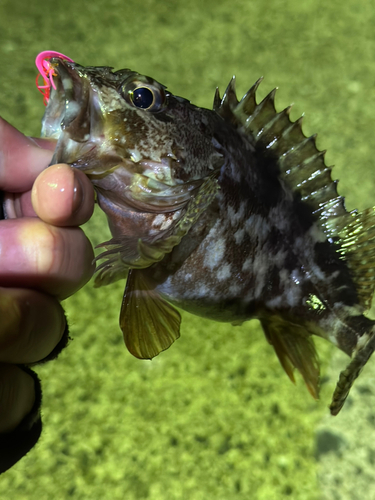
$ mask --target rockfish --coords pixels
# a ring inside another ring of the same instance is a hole
[[[255,83],[240,101],[236,97],[234,77],[221,98],[217,89],[212,110],[196,107],[187,100],[174,95],[154,79],[127,69],[115,71],[109,67],[84,67],[57,53],[45,53],[46,106],[41,136],[58,139],[52,163],[67,163],[83,171],[94,185],[99,206],[107,215],[113,239],[100,245],[106,249],[98,258],[104,260],[97,268],[95,286],[107,285],[119,279],[127,279],[120,317],[120,324],[128,350],[137,358],[152,358],[167,348],[179,337],[180,315],[175,306],[200,316],[237,325],[254,318],[259,320],[284,369],[293,381],[293,368],[299,369],[313,397],[319,397],[319,365],[311,335],[322,336],[353,358],[341,374],[330,407],[332,415],[339,412],[354,381],[375,348],[375,322],[364,315],[370,306],[375,284],[375,209],[348,212],[325,163],[324,152],[317,149],[314,136],[304,137],[300,120],[293,122],[289,119],[290,107],[277,113],[274,102],[275,90],[257,104],[256,93],[260,80]]]

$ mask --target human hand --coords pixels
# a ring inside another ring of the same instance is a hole
[[[55,165],[46,169],[52,157],[54,142],[26,137],[0,117],[0,190],[4,191],[6,219],[0,221],[0,433],[11,433],[32,410],[35,399],[35,378],[17,365],[32,365],[49,356],[67,333],[66,319],[59,301],[73,294],[90,279],[94,271],[92,246],[79,226],[90,218],[94,207],[94,191],[92,185],[83,173],[66,165]]]

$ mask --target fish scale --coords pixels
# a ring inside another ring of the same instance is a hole
[[[216,88],[213,110],[198,108],[185,99],[174,95],[155,80],[127,69],[115,71],[107,67],[84,67],[65,57],[50,57],[54,83],[43,120],[43,135],[58,140],[52,163],[67,163],[84,171],[95,187],[98,204],[107,215],[113,239],[100,245],[106,249],[97,259],[104,261],[98,266],[95,284],[99,287],[127,277],[119,323],[129,352],[140,358],[152,358],[169,347],[179,336],[181,318],[175,306],[204,317],[237,325],[254,318],[260,321],[267,339],[274,348],[284,370],[294,382],[294,368],[301,373],[311,394],[317,399],[319,390],[319,363],[312,339],[313,334],[325,338],[353,358],[341,374],[330,406],[332,415],[339,412],[353,383],[375,348],[375,322],[363,315],[370,306],[375,284],[375,209],[348,212],[324,159],[325,152],[316,148],[316,136],[304,137],[301,118],[292,123],[290,116],[290,106],[278,113],[275,106],[276,88],[257,104],[256,94],[261,78],[254,84],[241,100],[237,99],[233,76],[222,98]]]

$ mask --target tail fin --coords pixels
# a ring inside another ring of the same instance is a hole
[[[344,371],[341,372],[334,392],[330,406],[330,411],[332,415],[337,415],[343,406],[351,388],[354,382],[371,356],[375,349],[375,326],[371,333],[363,335],[355,352],[350,362]]]

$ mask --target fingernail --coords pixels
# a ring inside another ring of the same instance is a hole
[[[78,175],[76,171],[74,171],[74,184],[73,205],[73,214],[75,214],[79,210],[83,203],[84,193],[82,185]]]

